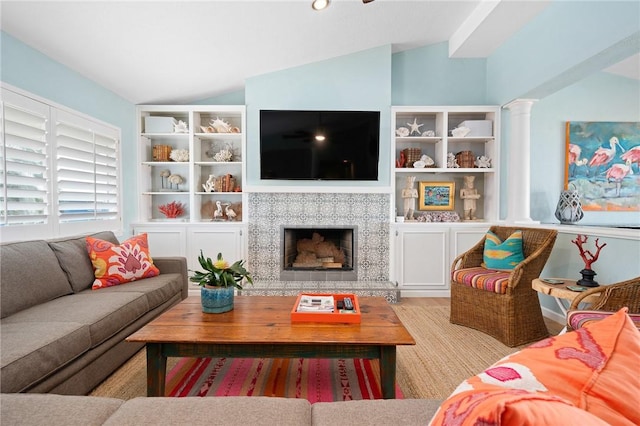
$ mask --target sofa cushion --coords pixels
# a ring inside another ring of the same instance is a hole
[[[500,294],[506,294],[506,292],[510,275],[510,272],[487,269],[482,267],[475,267],[471,268],[465,268],[453,271],[452,278],[454,282],[478,289],[494,292]]]
[[[346,423],[361,426],[372,425],[425,425],[433,416],[440,404],[441,400],[419,399],[396,400],[365,400],[330,402],[317,402],[312,405],[312,425],[317,426],[332,426],[346,422],[340,419],[349,419]]]
[[[4,318],[22,310],[73,292],[65,274],[61,268],[55,255],[45,240],[34,240],[34,241],[18,242],[0,245],[1,294],[0,303],[1,310],[0,317]]]
[[[104,294],[107,292],[130,292],[143,293],[147,301],[150,310],[154,309],[159,306],[165,303],[176,295],[181,294],[183,279],[181,275],[172,273],[173,274],[162,274],[158,276],[136,281],[126,285],[114,286],[102,290],[99,294]]]
[[[487,231],[485,239],[485,243],[483,257],[483,266],[489,269],[504,270],[513,270],[518,264],[524,260],[523,243],[522,230],[517,230],[510,235],[504,242],[492,231]]]
[[[19,392],[42,379],[82,354],[90,348],[91,342],[88,326],[75,322],[58,322],[52,318],[45,318],[39,321],[17,322],[10,322],[3,320],[0,326],[2,343],[0,347],[1,361],[1,372],[0,376],[2,392]]]
[[[501,406],[509,405],[514,397],[518,400],[540,398],[545,400],[556,399],[562,403],[582,409],[610,424],[623,425],[640,425],[640,413],[637,409],[637,397],[640,393],[640,376],[636,373],[640,360],[640,333],[626,313],[627,309],[623,308],[612,316],[589,324],[578,330],[543,340],[505,358],[481,373],[463,382],[443,405],[434,419],[434,424],[444,424],[452,413],[459,413],[456,423],[461,425],[472,424],[477,420],[500,422],[505,418],[487,417],[488,413],[483,407],[496,406],[497,400],[483,406],[483,400],[492,398],[498,393],[503,392],[505,399]],[[549,422],[539,419],[538,424],[562,424],[567,422]],[[532,412],[545,412],[545,405],[541,405],[539,410],[527,409]],[[503,415],[505,410],[495,414]]]
[[[3,424],[17,426],[21,425],[74,426],[101,425],[123,404],[123,400],[111,398],[76,396],[67,396],[51,394],[1,394],[0,399],[0,414]]]
[[[6,322],[10,324],[31,322],[42,323],[48,321],[61,321],[82,324],[89,327],[90,339],[90,347],[93,348],[114,335],[149,311],[147,300],[144,294],[140,292],[104,292],[99,294],[91,289],[51,301],[15,314],[3,321],[3,326]]]
[[[86,243],[86,235],[49,240],[48,244],[54,252],[63,271],[65,272],[74,292],[78,292],[90,288],[95,278],[93,267],[87,252]],[[90,234],[91,237],[107,241],[117,245],[119,241],[111,231]]]
[[[251,397],[191,398],[148,398],[140,397],[128,401],[111,417],[103,425],[108,426],[173,425],[187,424],[191,426],[201,426],[221,425],[230,426],[261,425],[298,426],[310,424],[311,412],[311,404],[305,399],[251,396]]]
[[[154,266],[149,251],[146,232],[128,239],[119,245],[103,240],[91,237],[86,237],[87,250],[94,269],[95,277],[92,288],[97,289],[123,284],[143,278],[153,277],[159,274],[158,268]]]

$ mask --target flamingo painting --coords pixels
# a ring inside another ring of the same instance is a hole
[[[585,121],[571,121],[566,123],[566,134],[565,185],[573,185],[580,194],[583,211],[640,212],[640,121],[626,122],[603,121],[599,122]]]
[[[640,172],[640,145],[637,145],[627,150],[627,152],[621,155],[621,159],[625,161],[626,162],[630,162],[631,165],[636,164],[637,166],[638,171]]]
[[[595,167],[594,176],[596,175],[599,167],[607,165],[614,157],[616,153],[616,147],[619,147],[623,152],[625,151],[622,147],[617,137],[614,136],[610,138],[609,143],[610,148],[599,147],[595,152],[588,163],[589,167]]]
[[[626,164],[622,164],[618,163],[613,165],[606,171],[606,176],[607,182],[614,181],[616,185],[616,197],[619,197],[620,195],[621,184],[624,178],[628,175],[634,174],[631,168],[631,164],[629,160],[627,160]]]

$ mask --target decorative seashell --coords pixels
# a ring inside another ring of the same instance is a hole
[[[424,162],[425,166],[430,166],[435,164],[434,160],[430,157],[427,155],[422,155],[420,161]]]
[[[231,127],[228,122],[227,122],[223,120],[218,117],[214,120],[210,120],[210,125],[219,133],[229,133]]]
[[[408,136],[410,132],[408,128],[404,127],[401,127],[396,130],[396,135],[399,137],[404,137]]]
[[[425,162],[421,160],[419,160],[415,162],[414,161],[413,166],[415,168],[425,168],[426,166]]]
[[[230,128],[230,133],[240,133],[240,128],[235,126]]]
[[[204,133],[208,132],[207,131],[207,127],[205,126],[200,126],[201,131]]]
[[[455,128],[451,132],[453,137],[464,137],[468,135],[471,131],[471,129],[463,126]]]
[[[177,124],[174,124],[174,132],[177,133],[187,133],[189,132],[187,123],[181,120],[179,120]]]
[[[433,137],[435,136],[435,132],[432,130],[428,130],[422,133],[423,138],[424,137]]]
[[[207,127],[206,128],[206,133],[216,133],[216,129],[214,127],[210,126],[209,126]]]

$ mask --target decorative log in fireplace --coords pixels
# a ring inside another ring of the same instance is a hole
[[[283,271],[353,271],[354,259],[354,227],[336,228],[319,227],[313,228],[283,228]]]
[[[297,240],[297,256],[293,263],[293,267],[298,268],[342,268],[345,261],[345,256],[343,251],[332,241],[325,241],[325,238],[317,232],[314,232],[311,239],[305,238]]]

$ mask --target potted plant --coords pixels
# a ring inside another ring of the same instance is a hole
[[[230,265],[227,261],[222,258],[222,253],[218,253],[215,263],[211,258],[205,257],[201,249],[198,261],[205,272],[199,271],[193,271],[195,274],[190,277],[190,281],[198,283],[201,287],[201,299],[203,312],[208,313],[221,313],[233,310],[234,294],[235,289],[242,289],[242,282],[244,279],[252,285],[253,281],[249,272],[244,267],[245,260],[240,260]]]

